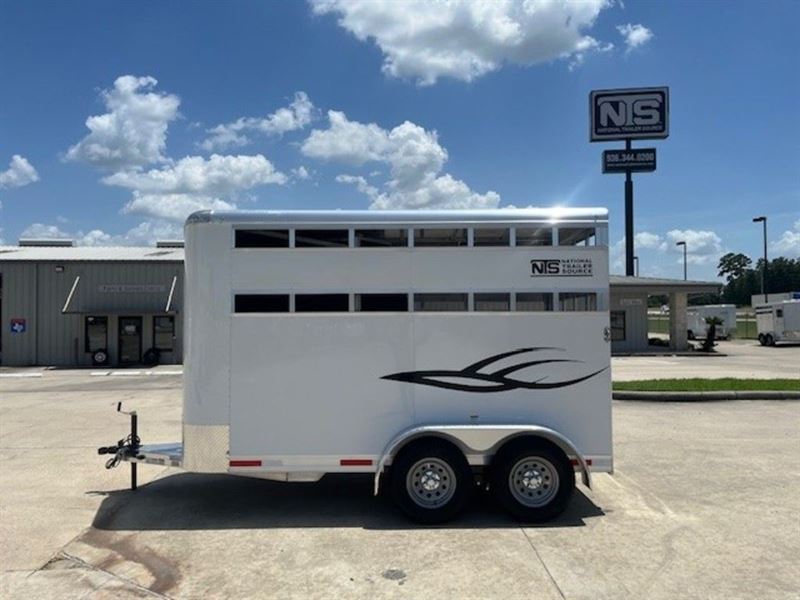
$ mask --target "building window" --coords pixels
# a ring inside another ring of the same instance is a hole
[[[289,312],[289,294],[236,294],[234,301],[234,313],[282,313]]]
[[[153,344],[154,348],[161,352],[172,352],[174,349],[175,325],[173,316],[155,316],[153,319]]]
[[[108,318],[105,316],[87,316],[85,320],[85,352],[89,353],[93,353],[99,350],[107,350],[108,346]]]
[[[349,308],[349,303],[348,294],[297,294],[295,297],[295,312],[348,312]]]
[[[355,230],[354,237],[355,247],[407,247],[408,243],[408,233],[406,229],[368,229],[366,230]]]
[[[553,245],[552,228],[546,228],[538,227],[540,228],[516,228],[516,246],[549,246]]]
[[[300,248],[340,248],[349,246],[349,238],[347,229],[324,229],[322,230],[296,230],[295,235],[295,247]]]
[[[593,292],[579,293],[559,293],[559,310],[568,312],[575,311],[593,311],[597,310],[597,294]]]
[[[510,240],[510,231],[506,228],[485,228],[487,229],[477,228],[473,230],[473,242],[474,246],[509,246]]]
[[[474,293],[474,311],[510,311],[510,293]]]
[[[414,230],[414,245],[418,247],[454,247],[467,245],[467,229],[440,229],[418,229]]]
[[[355,294],[355,310],[361,312],[408,312],[408,294],[392,294],[376,293],[374,294]]]
[[[625,341],[626,337],[626,311],[610,311],[610,325],[611,341]]]
[[[553,311],[553,293],[516,293],[516,311],[526,312]]]
[[[779,318],[783,318],[783,309],[777,309],[776,312],[776,317]]]
[[[454,311],[463,312],[468,310],[468,294],[464,293],[423,293],[414,295],[414,310],[419,312],[436,311]]]
[[[252,230],[243,229],[235,231],[235,248],[289,248],[289,230]]]
[[[594,227],[586,228],[572,228],[564,227],[559,229],[559,246],[596,246],[596,233]]]

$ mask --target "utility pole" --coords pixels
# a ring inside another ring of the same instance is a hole
[[[766,290],[766,281],[768,264],[767,247],[767,216],[760,216],[752,219],[753,222],[763,222],[763,258],[764,262],[761,274],[761,293],[764,297],[764,303],[768,302],[768,296]]]
[[[684,258],[683,262],[684,280],[687,281],[687,245],[685,241],[676,242],[676,246],[683,246],[683,258]]]

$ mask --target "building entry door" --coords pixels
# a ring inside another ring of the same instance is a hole
[[[118,353],[120,365],[131,364],[136,364],[141,362],[142,337],[142,317],[119,317],[118,322],[118,334],[119,344]]]

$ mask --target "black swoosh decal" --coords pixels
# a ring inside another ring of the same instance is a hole
[[[459,391],[482,393],[502,392],[517,389],[546,390],[570,386],[591,378],[607,369],[606,367],[575,379],[553,382],[544,382],[546,375],[530,382],[508,377],[508,375],[529,367],[553,363],[581,363],[582,361],[567,359],[549,359],[523,362],[488,373],[481,373],[479,369],[508,357],[525,353],[546,350],[564,351],[560,348],[546,347],[520,349],[492,356],[467,366],[461,370],[430,370],[401,372],[383,376],[382,379],[411,383]],[[464,380],[481,383],[461,383],[452,380]]]

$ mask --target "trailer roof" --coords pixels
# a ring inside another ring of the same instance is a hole
[[[394,223],[398,224],[415,223],[475,223],[492,222],[501,223],[524,222],[548,222],[553,223],[568,222],[607,222],[608,212],[607,208],[591,207],[582,208],[566,207],[554,207],[550,208],[518,208],[467,210],[322,210],[316,211],[306,210],[288,211],[276,210],[254,211],[220,211],[208,210],[196,212],[188,217],[186,224],[215,222],[234,223],[272,223],[355,224],[365,223],[374,224]]]

